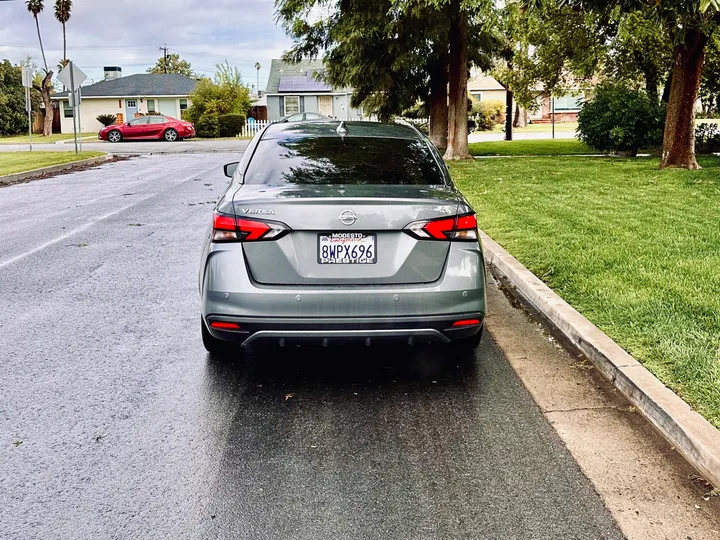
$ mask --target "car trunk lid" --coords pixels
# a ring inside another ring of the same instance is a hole
[[[290,228],[291,232],[274,241],[245,242],[243,246],[249,271],[256,282],[269,285],[369,285],[430,283],[440,278],[444,269],[451,241],[419,240],[402,230],[412,222],[457,215],[459,195],[451,186],[395,185],[244,185],[236,192],[233,201],[235,216],[281,222]],[[374,262],[365,258],[362,263],[330,263],[338,258],[323,259],[322,245],[326,245],[329,236],[342,237],[363,235],[365,245],[374,249]]]

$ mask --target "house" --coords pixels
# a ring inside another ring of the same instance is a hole
[[[506,96],[506,90],[497,80],[490,76],[484,75],[480,75],[468,81],[468,93],[475,99],[479,101],[501,101],[505,104]]]
[[[117,72],[111,74],[106,73],[107,80],[81,88],[82,101],[80,109],[81,117],[81,127],[84,132],[98,131],[104,126],[96,119],[99,114],[115,114],[118,124],[148,113],[157,113],[176,118],[180,118],[182,111],[188,108],[190,104],[189,96],[193,91],[197,83],[194,79],[178,74],[153,74],[147,73],[131,75],[123,77],[114,76]],[[73,111],[69,105],[68,91],[52,95],[53,100],[59,102],[58,111],[61,117],[61,133],[73,133]]]
[[[565,95],[552,97],[543,92],[542,88],[538,87],[535,91],[537,95],[536,101],[538,105],[537,109],[530,112],[529,119],[535,123],[548,123],[552,121],[552,113],[554,109],[556,122],[576,122],[584,94],[579,88],[575,91]],[[479,74],[468,82],[468,94],[479,101],[497,100],[506,103],[506,90],[494,77]]]
[[[362,110],[350,107],[352,89],[346,88],[332,88],[317,77],[323,73],[323,65],[321,60],[314,60],[302,61],[296,64],[287,63],[277,59],[272,59],[269,77],[265,95],[267,102],[267,113],[270,121],[276,121],[287,115],[303,112],[313,112],[341,119],[349,119],[362,117]]]

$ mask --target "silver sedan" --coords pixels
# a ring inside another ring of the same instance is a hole
[[[202,254],[199,277],[202,339],[208,352],[226,354],[234,343],[245,345],[255,342],[336,344],[351,341],[367,345],[391,341],[414,343],[436,342],[466,353],[479,344],[486,307],[484,266],[475,213],[454,184],[440,156],[430,142],[411,126],[364,122],[305,122],[272,124],[254,137],[239,163],[226,164],[225,173],[233,179],[216,206]]]

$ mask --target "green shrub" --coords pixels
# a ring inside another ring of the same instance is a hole
[[[225,115],[218,115],[219,137],[235,137],[240,134],[245,124],[246,120],[245,116],[241,114],[223,114]]]
[[[107,126],[115,124],[117,119],[115,114],[101,114],[96,117],[97,121],[101,123],[103,126],[107,127]]]
[[[717,152],[720,152],[720,127],[715,123],[701,123],[695,127],[695,151],[699,154],[709,154]]]
[[[218,115],[214,114],[205,114],[200,117],[195,124],[197,136],[205,138],[216,138],[220,136]]]
[[[505,105],[502,101],[496,100],[481,101],[473,100],[472,107],[470,113],[470,117],[474,122],[474,129],[483,130],[492,130],[498,122],[505,109]]]
[[[584,102],[578,115],[578,131],[580,140],[593,148],[604,151],[608,150],[635,155],[640,148],[648,148],[661,145],[664,131],[665,109],[664,105],[650,99],[646,92],[629,88],[615,84],[603,84],[598,86],[592,99]]]

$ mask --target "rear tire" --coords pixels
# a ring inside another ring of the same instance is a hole
[[[107,140],[112,143],[117,143],[121,142],[123,138],[122,133],[118,130],[113,130],[109,132],[107,136]]]
[[[201,318],[201,331],[203,344],[206,350],[213,356],[219,358],[229,358],[233,356],[241,357],[242,355],[240,349],[232,343],[218,339],[211,335],[202,317]]]
[[[470,363],[474,362],[475,356],[475,352],[481,341],[483,329],[482,326],[476,335],[451,342],[449,345],[451,356],[455,361],[459,361],[461,363]]]
[[[165,131],[164,136],[165,141],[170,142],[174,142],[178,140],[178,133],[174,128],[173,130],[172,128]]]

